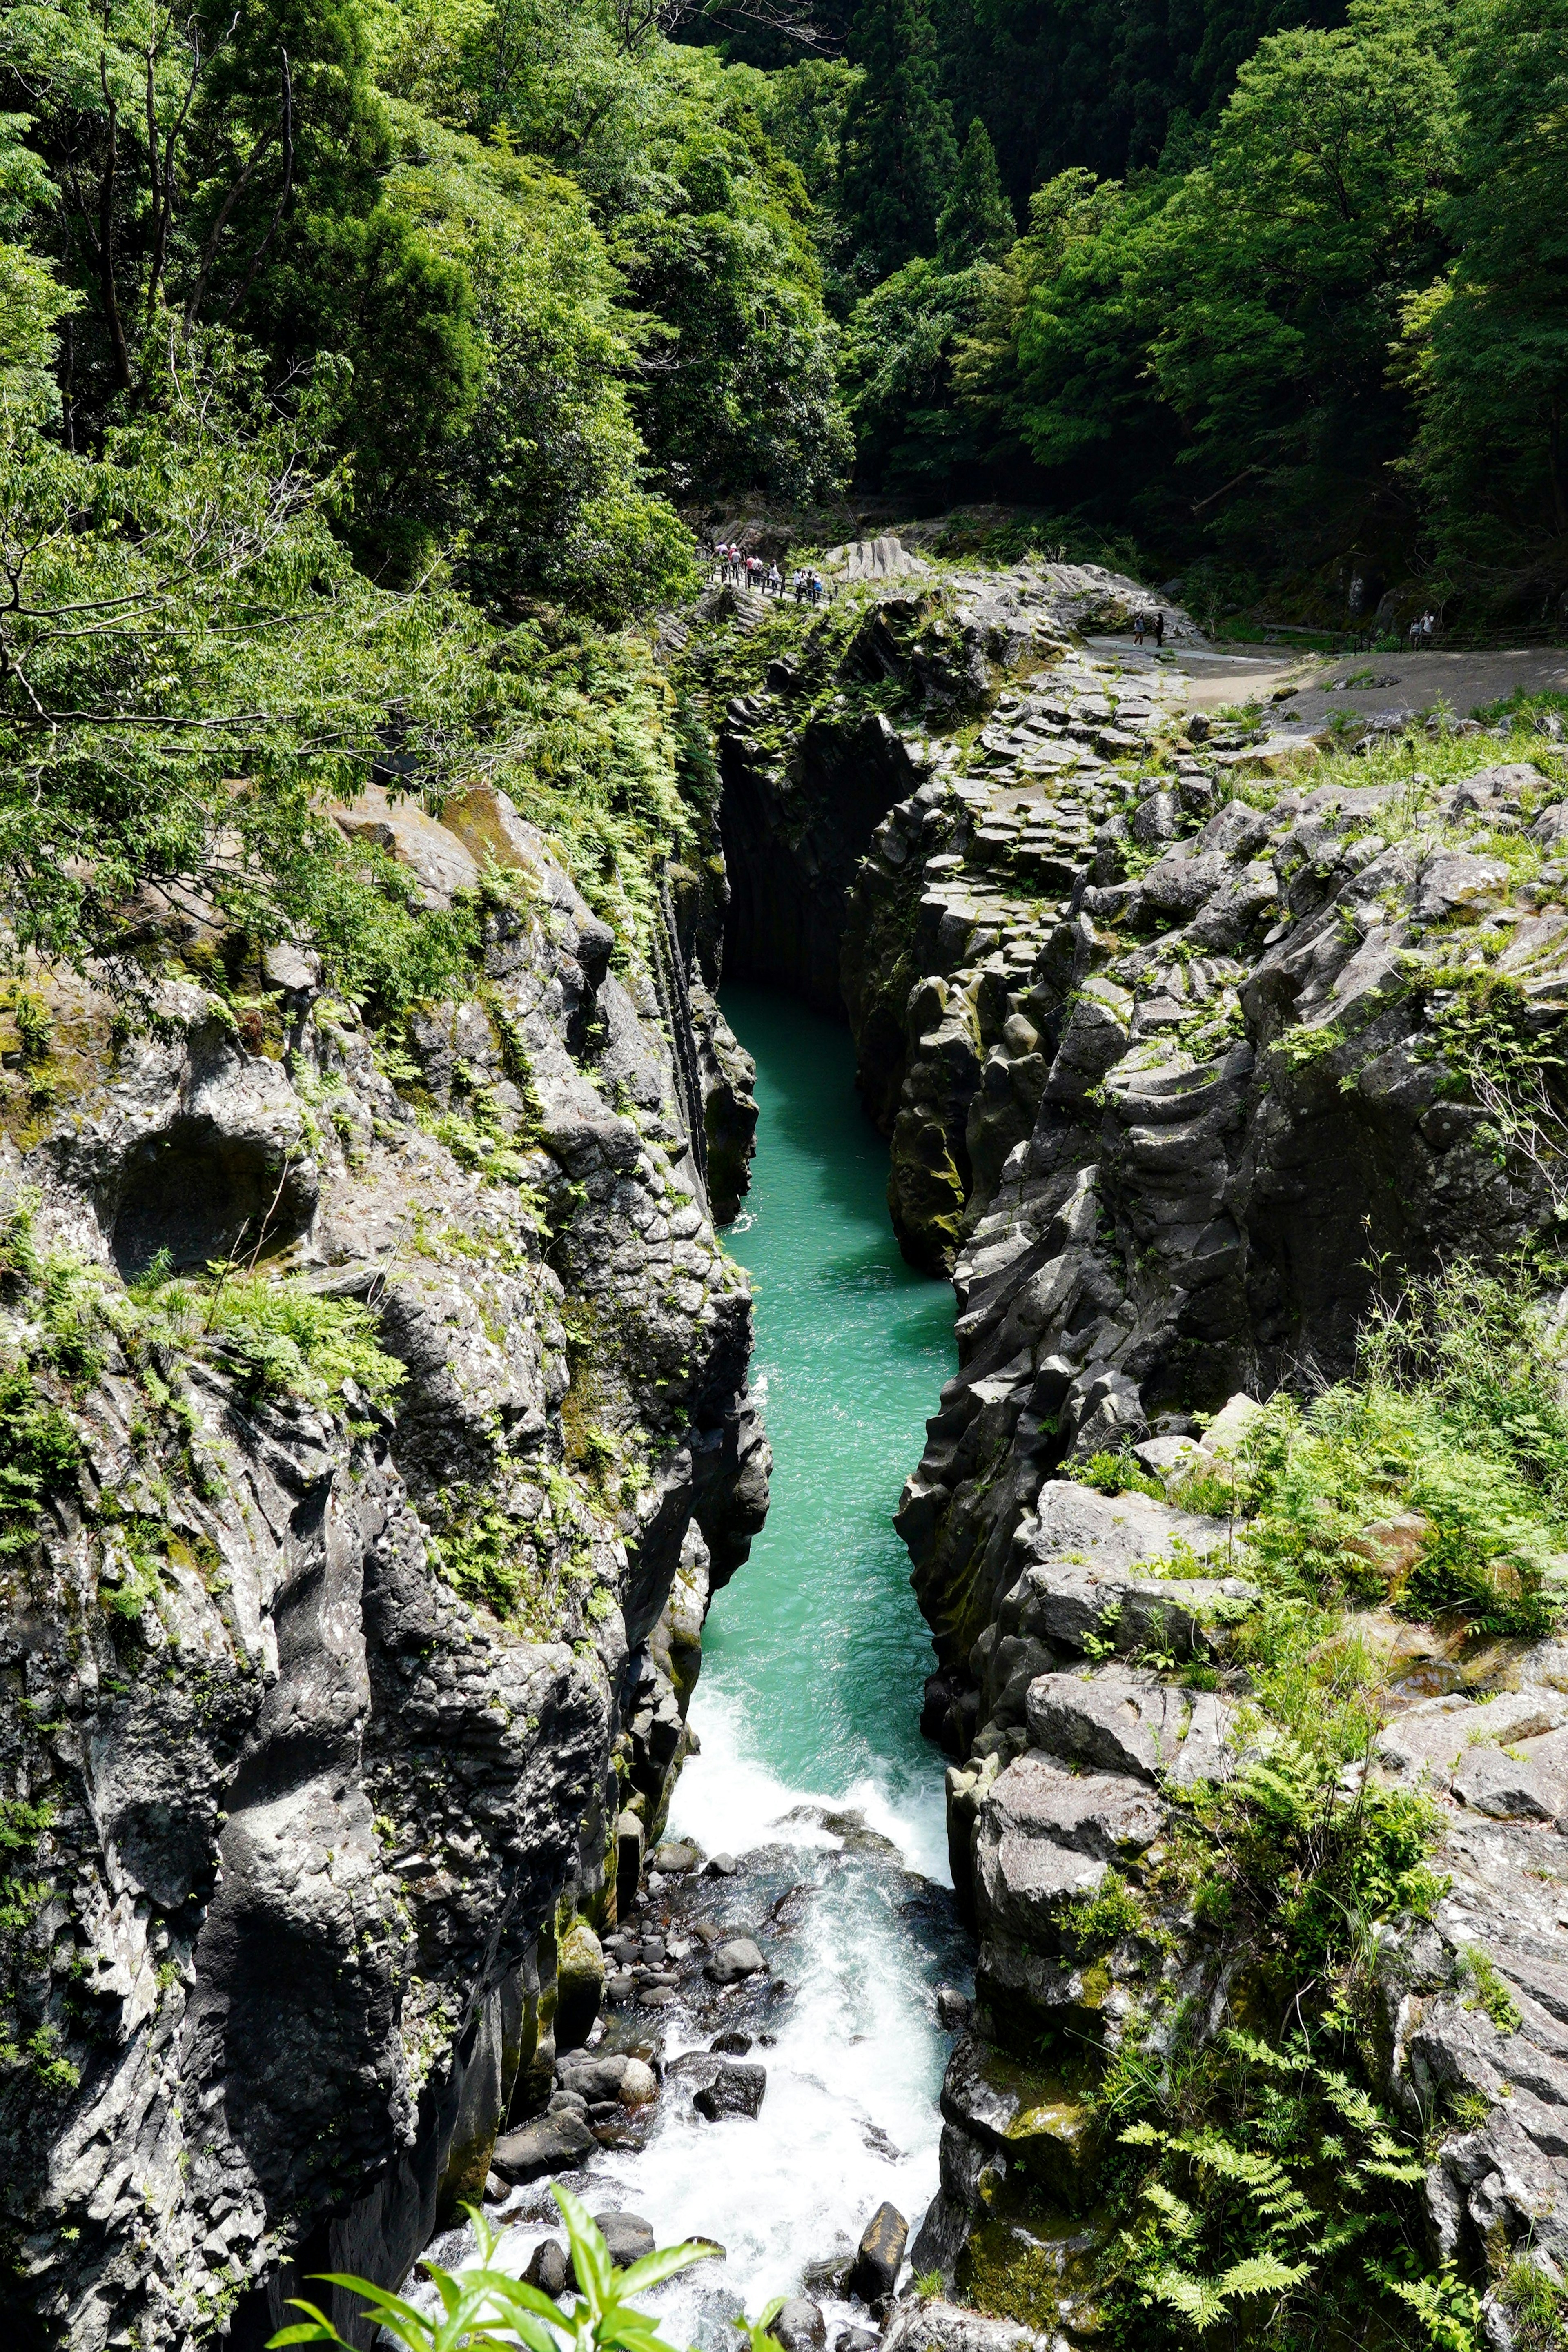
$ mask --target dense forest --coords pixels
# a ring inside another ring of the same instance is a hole
[[[606,892],[639,887],[616,842],[678,827],[681,717],[627,624],[691,588],[702,524],[745,500],[808,532],[845,489],[911,509],[1002,501],[1026,537],[1188,575],[1190,602],[1341,617],[1402,592],[1469,628],[1558,626],[1568,585],[1563,411],[1568,386],[1568,0],[1361,0],[1314,21],[1286,0],[9,0],[0,27],[0,478],[6,576],[0,613],[0,719],[9,776],[2,852],[23,937],[91,949],[134,873],[208,874],[234,902],[279,895],[342,948],[362,987],[391,996],[430,984],[395,922],[363,923],[355,878],[313,856],[318,793],[378,761],[435,779],[500,753],[547,814],[587,831]]]

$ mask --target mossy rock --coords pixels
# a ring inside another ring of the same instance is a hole
[[[568,2050],[584,2046],[597,2017],[603,1998],[605,1969],[604,1956],[598,1938],[584,1918],[574,1916],[561,1943],[558,1959],[555,2021],[555,2037],[558,2049]]]
[[[1091,2336],[1100,2325],[1095,2297],[1098,2263],[1110,2235],[1110,2222],[1100,2211],[1079,2219],[1066,2214],[1014,2175],[992,2192],[986,2213],[972,2233],[957,2265],[957,2287],[982,2312],[1042,2331],[1066,2330],[1075,2337]]]

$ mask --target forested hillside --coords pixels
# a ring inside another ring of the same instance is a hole
[[[1027,507],[1046,540],[1116,539],[1156,570],[1199,567],[1209,604],[1268,593],[1326,614],[1404,584],[1471,625],[1555,623],[1568,582],[1562,421],[1568,362],[1563,187],[1568,17],[1562,0],[1353,0],[1345,14],[1244,0],[1074,8],[1026,0],[300,0],[223,8],[20,4],[3,14],[4,345],[7,537],[22,566],[5,620],[5,707],[24,735],[47,714],[51,761],[102,700],[101,664],[186,717],[226,710],[210,631],[235,593],[281,621],[310,599],[313,665],[372,723],[397,668],[405,727],[420,731],[420,687],[452,665],[440,725],[493,732],[500,677],[483,630],[548,627],[558,681],[571,669],[564,623],[616,625],[690,584],[693,521],[735,497],[806,510],[846,486],[931,507],[978,497]],[[90,635],[52,630],[40,612],[109,597]],[[329,733],[306,728],[317,761],[355,731],[341,702]],[[10,840],[11,862],[35,857],[36,814]]]

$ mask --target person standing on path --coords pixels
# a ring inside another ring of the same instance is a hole
[[[1157,649],[1163,647],[1164,634],[1164,616],[1163,611],[1156,609],[1153,621],[1155,640]]]
[[[1140,611],[1133,615],[1132,627],[1133,643],[1136,648],[1142,649],[1145,634],[1145,620],[1143,613]]]

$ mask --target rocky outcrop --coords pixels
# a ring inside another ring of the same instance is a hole
[[[731,892],[726,930],[726,971],[731,978],[779,983],[820,1011],[839,1012],[846,896],[874,826],[952,751],[942,739],[991,707],[999,677],[1026,676],[1066,656],[1075,615],[1131,608],[1142,596],[1134,583],[1089,567],[1021,565],[1002,572],[955,574],[934,586],[907,586],[871,560],[854,575],[860,588],[818,616],[798,615],[798,634],[745,694],[725,692],[731,670],[758,668],[744,654],[761,622],[754,600],[731,589],[713,592],[701,608],[706,639],[695,668],[715,701],[724,846]]]
[[[1216,2032],[1229,2013],[1224,1941],[1208,1937],[1165,1877],[1184,1794],[1243,1768],[1226,1645],[1258,1601],[1230,1520],[1157,1500],[1162,1482],[1199,1468],[1224,1491],[1246,1396],[1345,1376],[1381,1263],[1428,1269],[1457,1251],[1497,1266],[1551,1227],[1558,1196],[1548,1128],[1519,1077],[1568,1013],[1568,870],[1546,803],[1553,780],[1533,766],[1487,770],[1443,790],[1318,781],[1316,746],[1259,729],[1210,729],[1159,698],[1157,682],[1066,651],[1033,677],[998,677],[987,724],[971,743],[911,738],[925,773],[879,825],[847,901],[844,993],[857,1036],[862,1087],[893,1143],[889,1201],[904,1249],[917,1264],[952,1268],[961,1363],[898,1515],[942,1668],[928,1687],[926,1727],[954,1759],[948,1776],[953,1874],[981,1938],[975,2031],[955,2053],[944,2092],[942,2190],[913,2252],[916,2271],[940,2267],[982,2305],[1047,2331],[1092,2336],[1104,2235],[1096,2219],[1098,2056],[1181,2011]],[[1425,2178],[1433,2258],[1495,2281],[1517,2255],[1549,2264],[1567,2210],[1548,1889],[1562,1870],[1554,1647],[1482,1660],[1462,1701],[1421,1700],[1434,1687],[1415,1628],[1372,1628],[1366,1638],[1412,1645],[1373,1779],[1389,1787],[1426,1773],[1444,1819],[1436,1868],[1452,1875],[1427,1927],[1389,1928],[1377,1968],[1386,2016],[1381,2089],[1435,2148]],[[1061,1474],[1118,1454],[1151,1492],[1103,1495]],[[1479,1718],[1482,1744],[1459,1755],[1450,1709]],[[1500,2292],[1486,2305],[1489,2336],[1504,2347],[1512,2326]],[[1397,1525],[1367,1538],[1380,1560],[1406,1540]]]
[[[480,2191],[497,2132],[543,2107],[552,2090],[558,1950],[565,1940],[562,2029],[580,2040],[594,2010],[593,1931],[614,1926],[619,1824],[656,1828],[679,1757],[708,1592],[742,1560],[766,1505],[767,1447],[745,1387],[752,1331],[745,1281],[715,1243],[703,1171],[721,1089],[736,1130],[748,1079],[672,908],[657,952],[612,962],[613,939],[503,797],[476,793],[440,824],[385,803],[344,813],[409,864],[428,905],[468,891],[483,929],[468,990],[374,1034],[294,949],[229,961],[223,933],[163,914],[154,1019],[138,1030],[91,982],[37,974],[34,1041],[6,1079],[0,1405],[5,1422],[0,1725],[5,1846],[4,2302],[14,2340],[44,2346],[260,2344],[306,2270],[347,2267],[395,2283],[454,2204]]]

